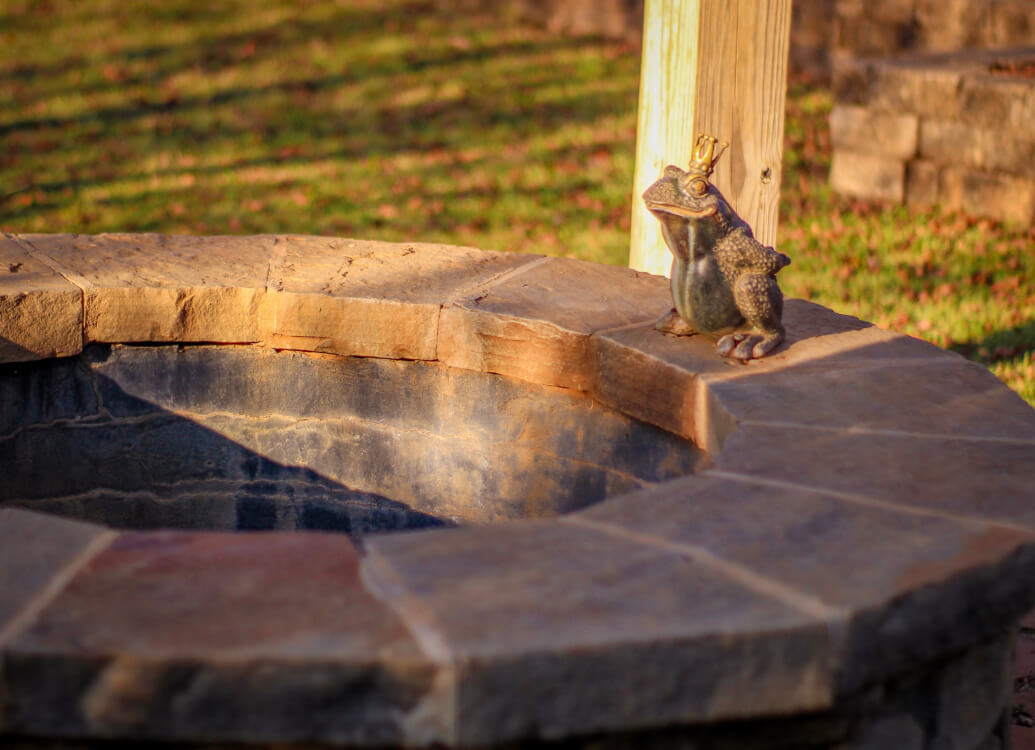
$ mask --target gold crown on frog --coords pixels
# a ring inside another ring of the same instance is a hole
[[[685,176],[682,181],[683,188],[693,195],[700,196],[706,192],[709,184],[709,177],[713,173],[716,163],[729,145],[727,142],[722,142],[719,151],[715,154],[715,148],[719,143],[717,138],[700,133],[698,133],[696,139],[692,158]]]

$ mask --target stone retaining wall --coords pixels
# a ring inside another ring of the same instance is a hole
[[[1013,50],[889,59],[858,60],[844,69],[836,82],[837,102],[830,119],[833,154],[830,185],[838,192],[870,199],[930,205],[937,203],[972,214],[1028,225],[1035,219],[1035,46]]]
[[[364,537],[315,532],[123,531],[7,506],[0,508],[0,743],[43,747],[52,742],[325,743],[353,746],[797,748],[998,748],[1003,740],[1009,630],[1035,602],[1035,412],[983,368],[933,346],[797,299],[786,302],[787,342],[767,358],[744,365],[719,359],[707,338],[674,339],[653,330],[653,320],[670,305],[667,280],[626,269],[463,248],[291,236],[202,238],[147,235],[5,235],[0,238],[0,355],[5,388],[29,387],[24,367],[51,367],[59,357],[93,356],[91,346],[146,345],[155,362],[120,379],[151,378],[172,393],[184,382],[165,355],[185,344],[241,346],[270,357],[403,360],[462,377],[504,378],[609,409],[692,442],[708,454],[708,465],[563,515]],[[4,481],[64,472],[77,449],[43,457],[15,450],[23,430],[63,429],[115,419],[114,413],[52,414],[43,388],[39,421],[0,433]],[[302,445],[295,464],[302,471],[313,455]]]

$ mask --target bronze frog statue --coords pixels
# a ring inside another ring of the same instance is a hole
[[[665,168],[663,176],[644,192],[643,199],[649,211],[660,221],[664,239],[673,256],[671,286],[674,308],[656,322],[656,329],[667,334],[682,336],[703,333],[719,337],[716,348],[719,355],[743,361],[764,357],[784,340],[785,332],[782,322],[783,296],[775,278],[776,273],[791,262],[788,256],[758,242],[746,222],[741,219],[709,179],[726,145],[714,156],[717,139],[700,134],[695,143],[694,154],[687,172],[671,164]]]

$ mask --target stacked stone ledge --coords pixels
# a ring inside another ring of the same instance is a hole
[[[0,740],[105,739],[269,743],[310,741],[362,746],[445,744],[467,748],[564,741],[555,747],[704,746],[992,750],[1001,745],[1009,630],[1033,603],[1035,564],[1035,412],[983,368],[927,344],[796,299],[786,301],[787,343],[768,358],[745,365],[720,360],[705,338],[675,339],[653,331],[652,322],[669,304],[667,281],[625,269],[463,248],[290,236],[199,238],[146,235],[31,235],[0,237],[0,351],[8,374],[27,361],[78,355],[88,343],[245,344],[276,356],[365,357],[425,361],[462,372],[495,373],[597,402],[691,440],[710,454],[707,468],[564,516],[366,538],[361,548],[343,534],[234,534],[194,531],[118,531],[12,508],[0,508]],[[76,419],[42,398],[39,428]],[[2,452],[21,427],[0,434]]]
[[[845,61],[835,74],[835,106],[830,119],[833,153],[830,182],[836,192],[867,199],[927,206],[939,204],[975,215],[1021,224],[1031,224],[1035,217],[1035,77],[992,72],[994,67],[1035,62],[1035,47],[1011,49]]]

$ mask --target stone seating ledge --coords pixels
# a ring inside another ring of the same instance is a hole
[[[343,535],[316,533],[125,532],[10,508],[0,510],[0,735],[174,740],[485,746],[513,741],[827,713],[902,674],[938,660],[985,653],[982,685],[1006,684],[1005,634],[1035,602],[1035,411],[981,366],[917,340],[798,299],[786,301],[787,343],[765,360],[744,365],[720,360],[706,338],[674,339],[653,331],[652,322],[669,306],[667,279],[574,260],[413,243],[392,244],[308,236],[16,235],[0,235],[0,363],[77,355],[86,343],[226,343],[354,356],[423,360],[579,391],[607,406],[695,441],[711,457],[708,469],[559,518],[370,537],[358,545]],[[949,685],[923,735],[931,748],[943,734],[983,741],[1006,695],[990,688],[980,700]]]

